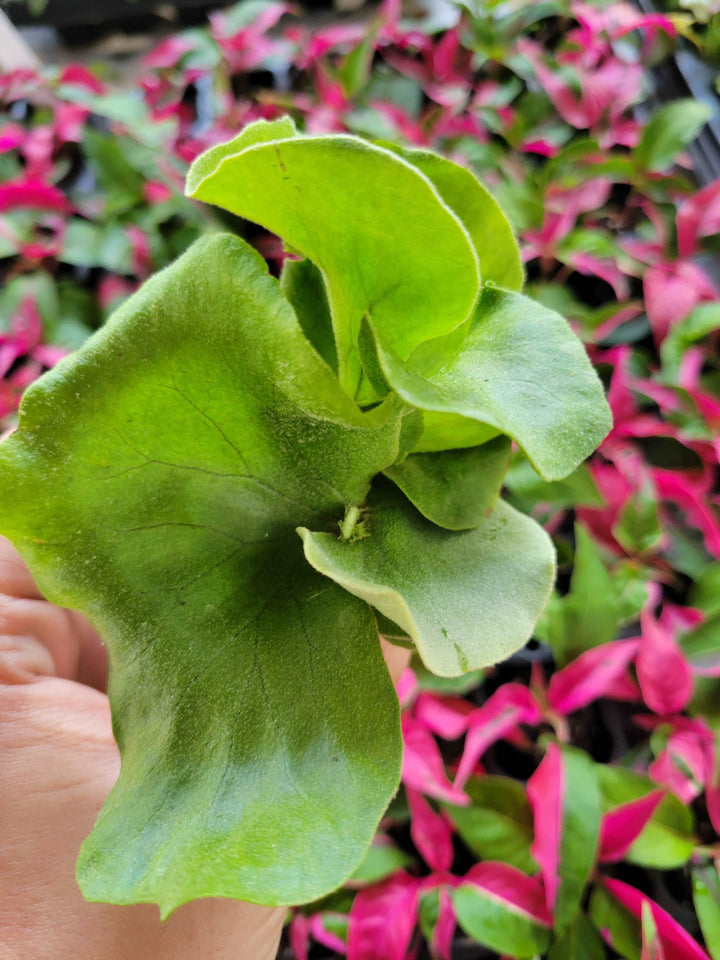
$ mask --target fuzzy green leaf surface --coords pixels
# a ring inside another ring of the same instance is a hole
[[[482,280],[510,290],[521,291],[524,280],[524,272],[517,243],[509,223],[499,204],[488,190],[468,169],[429,151],[382,143],[386,147],[402,157],[418,169],[433,183],[443,200],[457,215],[466,227],[480,262]]]
[[[452,676],[500,661],[528,640],[554,580],[554,549],[548,536],[534,521],[501,502],[475,529],[459,532],[446,531],[426,520],[393,485],[375,488],[368,500],[365,522],[369,536],[346,541],[333,534],[300,529],[307,559],[312,566],[373,606],[399,626],[413,639],[426,667],[442,676]]]
[[[378,336],[378,354],[388,382],[407,402],[424,410],[455,414],[487,424],[517,440],[539,473],[547,480],[561,479],[571,473],[595,448],[611,428],[611,418],[601,384],[581,344],[562,317],[518,293],[485,286],[465,339],[452,356],[436,355],[434,367],[426,350],[418,363],[414,356],[405,361]]]
[[[469,449],[411,455],[385,470],[385,475],[394,482],[425,517],[437,525],[450,530],[470,529],[480,525],[497,501],[510,454],[510,438],[501,436],[481,446]]]
[[[372,477],[399,456],[406,410],[393,400],[363,415],[304,337],[295,316],[258,254],[238,238],[217,235],[198,241],[180,260],[148,282],[83,349],[33,386],[25,397],[18,432],[0,446],[0,496],[3,502],[2,532],[14,539],[50,600],[85,611],[107,642],[111,667],[109,692],[123,771],[81,853],[77,875],[86,898],[121,903],[156,902],[165,916],[180,904],[197,897],[226,896],[268,903],[291,903],[318,897],[339,885],[359,864],[399,779],[401,748],[397,700],[378,645],[374,616],[366,605],[308,567],[295,531],[298,523],[333,527],[348,503],[362,502]]]
[[[326,281],[338,353],[340,381],[351,396],[371,400],[376,395],[362,379],[362,365],[357,344],[362,318],[368,317],[385,344],[403,359],[425,340],[446,335],[469,319],[477,299],[480,277],[477,256],[463,223],[441,198],[433,184],[419,170],[390,151],[351,136],[318,137],[298,136],[287,119],[270,122],[260,121],[247,127],[237,138],[206,151],[193,164],[187,180],[187,195],[224,208],[268,228],[318,266]]]

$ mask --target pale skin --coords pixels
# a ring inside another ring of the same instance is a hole
[[[245,960],[275,960],[286,910],[221,899],[199,900],[181,907],[163,925],[155,905],[119,906],[85,903],[75,881],[75,861],[81,843],[89,831],[119,771],[119,757],[111,731],[109,705],[105,692],[107,668],[105,651],[95,631],[79,613],[55,607],[42,597],[21,559],[9,542],[0,536],[0,848],[0,956],[5,960]],[[397,682],[409,659],[407,651],[383,643],[383,651],[392,677]]]

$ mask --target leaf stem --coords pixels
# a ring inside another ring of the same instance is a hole
[[[346,507],[345,515],[342,521],[338,522],[341,534],[343,540],[348,541],[350,540],[360,517],[360,508],[356,506],[352,505]]]

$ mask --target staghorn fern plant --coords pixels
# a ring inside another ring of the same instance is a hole
[[[494,663],[527,642],[555,577],[553,544],[538,524],[498,499],[513,439],[548,480],[566,476],[596,447],[611,425],[601,386],[578,340],[561,317],[521,295],[522,269],[512,231],[494,199],[468,171],[436,155],[343,136],[302,136],[286,118],[250,124],[237,138],[198,157],[188,176],[187,195],[222,207],[276,232],[301,259],[288,260],[278,283],[254,249],[235,236],[216,234],[200,239],[178,261],[149,280],[84,347],[32,386],[23,402],[18,431],[0,446],[1,530],[15,542],[50,600],[85,611],[107,642],[111,669],[109,692],[123,770],[78,858],[78,879],[85,898],[119,903],[156,902],[164,916],[193,897],[224,896],[284,905],[317,898],[341,884],[360,862],[399,780],[402,752],[398,704],[378,643],[378,630],[416,648],[428,668],[445,677]]]

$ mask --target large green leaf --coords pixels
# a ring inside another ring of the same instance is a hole
[[[385,474],[400,488],[423,515],[435,524],[450,530],[470,529],[479,525],[494,506],[499,494],[510,453],[510,438],[500,436],[481,446],[469,449],[411,455],[385,470]]]
[[[408,402],[422,409],[460,415],[487,424],[516,439],[543,478],[557,480],[571,473],[595,448],[612,426],[601,384],[580,343],[562,317],[519,294],[485,286],[465,340],[451,357],[439,351],[433,359],[426,350],[406,361],[386,345],[386,341],[378,335],[378,355],[388,383]]]
[[[281,288],[285,296],[293,307],[305,335],[320,355],[333,370],[337,373],[337,357],[332,326],[332,319],[324,281],[320,270],[308,259],[293,260],[288,259],[284,265],[280,280]]]
[[[82,350],[33,386],[24,400],[19,431],[0,446],[1,530],[16,542],[50,600],[86,611],[107,641],[111,665],[110,696],[123,771],[79,857],[79,880],[86,898],[120,903],[157,902],[164,915],[193,897],[228,896],[269,903],[291,903],[320,896],[342,882],[359,864],[399,779],[401,748],[397,702],[377,641],[374,617],[367,606],[306,565],[296,525],[334,526],[348,504],[362,502],[372,476],[399,456],[406,410],[393,400],[363,415],[305,339],[291,308],[257,253],[237,238],[217,235],[199,241],[178,262],[149,281]]]
[[[317,264],[326,281],[339,359],[339,378],[349,395],[368,401],[378,395],[362,377],[362,366],[357,345],[362,319],[368,317],[385,344],[403,359],[422,341],[448,334],[470,317],[479,290],[479,266],[469,235],[457,215],[444,204],[432,183],[415,167],[389,151],[351,136],[319,137],[297,136],[288,118],[268,123],[262,120],[246,128],[236,139],[208,150],[195,161],[188,176],[187,195],[232,211],[269,229]]]
[[[475,529],[458,533],[446,531],[427,521],[394,486],[375,489],[369,498],[364,522],[368,537],[344,540],[333,534],[300,529],[307,559],[314,567],[378,609],[385,616],[401,627],[413,640],[426,666],[441,676],[452,676],[500,661],[527,641],[551,588],[554,576],[554,551],[548,535],[532,520],[500,501],[490,515]]]
[[[404,147],[384,142],[381,144],[405,159],[423,173],[435,186],[443,200],[458,216],[465,225],[477,253],[483,282],[491,282],[506,289],[520,291],[523,285],[524,272],[517,244],[510,225],[500,206],[491,194],[468,169],[426,150]]]
[[[490,425],[462,416],[433,411],[425,411],[424,415],[423,432],[414,448],[414,452],[441,452],[447,450],[474,447],[485,443],[499,434],[498,429]]]

